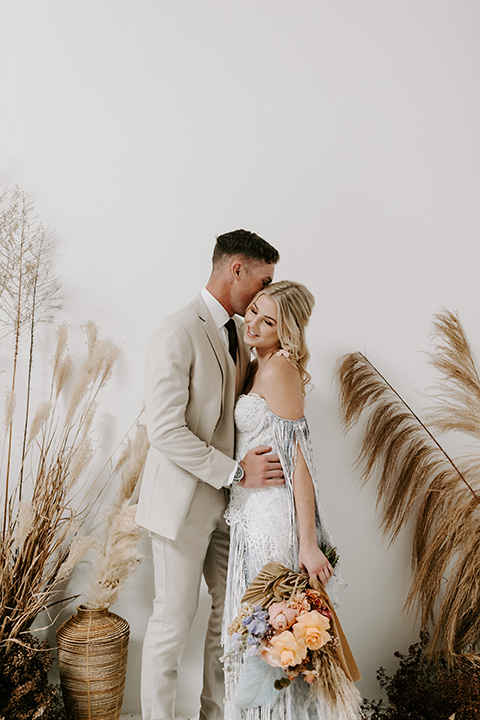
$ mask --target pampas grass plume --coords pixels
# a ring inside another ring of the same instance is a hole
[[[54,377],[56,395],[57,399],[58,397],[67,383],[73,373],[74,367],[73,361],[69,355],[61,359],[56,366]]]
[[[84,437],[79,445],[76,449],[71,461],[69,475],[70,473],[69,486],[75,483],[78,479],[86,470],[93,457],[93,443],[90,437]]]
[[[31,503],[24,500],[19,502],[16,524],[16,530],[14,536],[14,541],[13,545],[14,549],[18,549],[22,546],[26,539],[33,529],[35,516]]]
[[[89,355],[92,355],[98,338],[98,328],[95,322],[89,319],[82,327],[85,332],[87,336],[87,343]]]
[[[125,499],[130,498],[141,474],[149,447],[149,442],[145,425],[139,425],[131,448],[131,451],[122,471],[122,486]]]
[[[83,424],[82,431],[84,438],[88,434],[91,428],[97,409],[97,402],[93,401],[89,403],[89,404],[83,419]]]
[[[50,414],[52,408],[51,403],[47,402],[41,402],[38,407],[35,414],[31,424],[29,437],[28,441],[27,446],[29,446],[35,438],[39,432],[41,428],[48,418]]]
[[[127,499],[109,526],[103,552],[97,551],[94,564],[95,570],[90,577],[85,594],[85,604],[90,608],[106,608],[113,604],[117,599],[121,589],[130,575],[137,567],[142,557],[136,547],[143,531],[135,522],[136,507],[129,504]]]
[[[53,366],[55,370],[63,355],[67,345],[68,335],[68,327],[65,321],[58,327],[56,334],[57,342],[55,352],[53,359]]]
[[[6,392],[5,403],[5,424],[8,429],[13,420],[16,404],[16,396],[15,391],[9,390]]]
[[[97,541],[93,536],[84,536],[86,537],[76,538],[72,541],[67,558],[61,565],[58,572],[56,580],[58,582],[65,580],[71,573],[73,569],[95,545]]]
[[[74,416],[80,404],[85,397],[90,383],[90,378],[88,373],[82,368],[78,374],[73,386],[71,393],[65,420],[65,425],[68,426],[72,424]]]
[[[110,378],[114,365],[122,353],[119,348],[108,339],[102,341],[102,355],[103,365],[101,379],[102,384],[106,382]]]
[[[122,471],[121,476],[122,480],[121,485],[110,508],[106,514],[105,521],[107,525],[111,522],[118,513],[124,502],[131,499],[133,493],[143,468],[148,450],[149,444],[146,428],[144,425],[138,425],[133,443],[129,437],[124,444],[120,455],[115,467],[114,472]]]

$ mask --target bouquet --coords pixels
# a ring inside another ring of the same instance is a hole
[[[335,612],[326,592],[320,583],[314,585],[307,574],[296,573],[277,563],[269,563],[253,581],[243,596],[240,611],[228,628],[231,650],[229,654],[237,663],[237,678],[232,698],[235,705],[245,709],[275,703],[279,692],[287,687],[298,677],[311,685],[310,700],[318,696],[331,707],[353,708],[357,703],[356,691],[352,682],[359,679],[359,673]],[[347,710],[344,717],[357,717],[353,709],[351,716]]]
[[[319,657],[327,644],[334,646],[335,638],[329,631],[331,624],[331,611],[323,601],[321,593],[312,589],[293,594],[288,600],[284,599],[271,605],[268,609],[258,605],[243,604],[239,614],[229,626],[229,632],[232,636],[232,643],[237,652],[242,652],[245,657],[260,656],[269,666],[283,668],[284,678],[275,680],[274,685],[277,690],[288,686],[293,679],[300,675],[309,683],[319,676],[318,669]]]

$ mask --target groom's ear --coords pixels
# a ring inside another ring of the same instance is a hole
[[[241,275],[242,269],[244,269],[244,264],[240,259],[236,258],[231,261],[230,265],[230,269],[231,273],[234,278],[234,280],[239,280]]]

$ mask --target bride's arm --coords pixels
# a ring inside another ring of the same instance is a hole
[[[332,566],[318,546],[315,522],[315,500],[312,480],[299,446],[297,452],[297,460],[294,475],[293,489],[299,530],[299,547],[298,560],[300,569],[308,572],[311,577],[318,578],[323,585],[327,584],[333,572]]]
[[[299,531],[299,555],[298,560],[300,569],[309,573],[310,577],[318,578],[323,585],[327,584],[333,572],[332,566],[318,546],[315,519],[315,495],[311,476],[299,445],[297,445],[297,459],[293,479],[293,491]],[[272,412],[284,419],[297,420],[304,416],[304,403],[300,376],[297,370],[283,357],[273,356],[270,361],[262,379],[262,392]]]

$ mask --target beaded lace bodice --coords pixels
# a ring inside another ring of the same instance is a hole
[[[235,410],[236,440],[236,459],[241,460],[250,449],[262,444],[269,445],[273,442],[273,434],[271,425],[269,421],[269,409],[265,400],[257,394],[252,393],[248,395],[242,395],[238,398]]]

